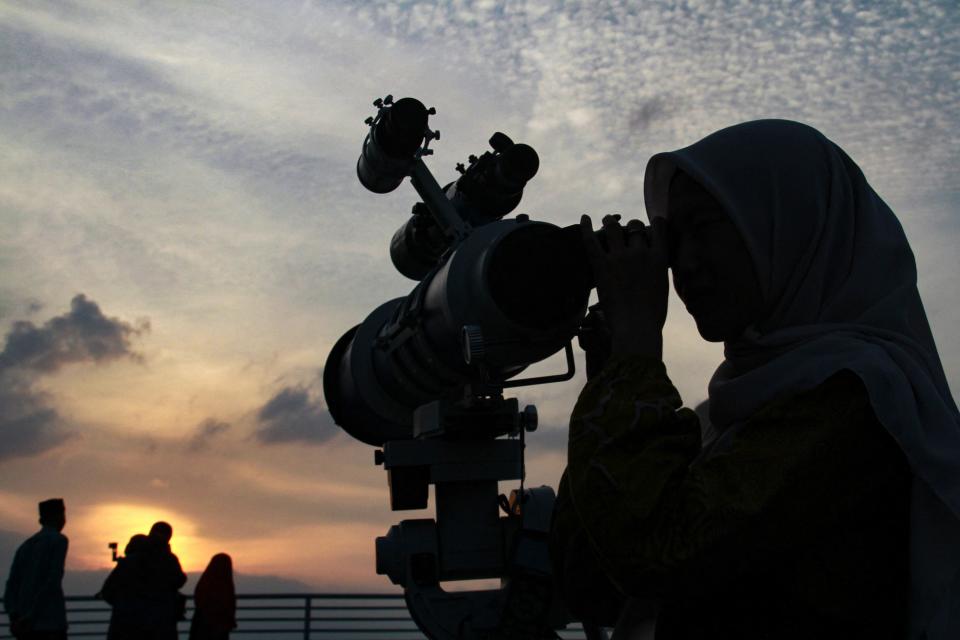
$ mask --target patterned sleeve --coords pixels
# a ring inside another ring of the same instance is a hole
[[[757,567],[831,523],[839,510],[848,508],[858,491],[850,485],[869,483],[870,439],[849,424],[862,424],[869,407],[860,381],[847,372],[811,391],[767,408],[755,415],[725,451],[693,462],[700,452],[700,424],[694,412],[684,408],[660,361],[636,358],[616,358],[583,389],[571,418],[567,470],[557,503],[568,504],[574,513],[559,514],[558,522],[566,522],[555,547],[568,546],[579,526],[607,577],[624,595],[650,597],[711,592],[751,566]],[[852,487],[846,493],[837,486]]]

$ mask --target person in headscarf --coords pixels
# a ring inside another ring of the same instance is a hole
[[[157,522],[151,528],[149,535],[139,534],[132,536],[115,568],[108,576],[99,595],[113,607],[108,631],[108,640],[174,640],[178,637],[177,624],[182,617],[183,606],[185,598],[178,590],[186,582],[187,576],[183,571],[176,555],[172,553],[169,542],[172,536],[172,528],[167,522]]]
[[[131,537],[116,565],[105,581],[98,595],[112,607],[107,636],[107,640],[138,640],[151,637],[153,621],[151,614],[151,603],[148,598],[150,576],[147,564],[147,557],[150,552],[150,540],[145,534],[137,534]]]
[[[207,567],[201,576],[194,591],[194,601],[195,607],[189,635],[190,640],[226,640],[233,629],[237,627],[236,616],[236,600],[231,557],[225,553],[218,553],[212,557]]]
[[[768,119],[726,128],[682,150],[654,155],[645,172],[645,196],[650,227],[608,216],[599,235],[586,217],[581,223],[610,337],[611,358],[583,389],[571,418],[567,468],[560,483],[551,551],[566,594],[584,619],[597,618],[612,624],[623,602],[657,604],[656,638],[901,638],[937,640],[960,638],[960,422],[917,289],[915,260],[898,219],[867,182],[857,165],[836,145],[808,125]],[[666,316],[669,266],[677,292],[705,340],[724,343],[724,359],[709,383],[709,429],[685,408],[662,363],[662,329]],[[626,638],[641,627],[622,616],[615,635]]]
[[[66,522],[64,501],[58,497],[38,503],[41,530],[25,541],[16,551],[4,591],[4,606],[10,620],[10,633],[19,640],[55,640],[66,638],[67,625],[65,599],[62,587],[62,582],[69,540],[61,533]]]

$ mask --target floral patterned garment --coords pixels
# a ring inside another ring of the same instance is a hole
[[[615,356],[582,391],[571,418],[567,469],[560,484],[550,548],[569,608],[580,617],[612,624],[624,596],[654,599],[660,604],[657,638],[901,637],[906,623],[910,470],[901,450],[874,416],[863,384],[851,371],[840,372],[812,390],[768,404],[720,446],[701,456],[700,423],[694,411],[685,408],[661,361]]]

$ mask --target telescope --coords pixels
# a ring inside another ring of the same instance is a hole
[[[553,580],[547,544],[555,495],[551,487],[523,488],[525,434],[537,428],[537,408],[503,396],[506,389],[572,379],[575,372],[572,343],[586,314],[592,279],[577,226],[563,228],[522,214],[506,218],[520,203],[524,187],[539,171],[537,151],[497,131],[489,140],[491,149],[456,166],[459,177],[442,188],[424,163],[440,133],[429,128],[429,117],[437,113],[412,97],[395,101],[389,95],[373,103],[378,113],[365,121],[369,127],[356,168],[359,181],[373,193],[388,193],[409,178],[420,199],[390,241],[390,255],[398,271],[416,282],[409,294],[383,303],[336,341],[326,361],[323,377],[325,399],[334,421],[351,436],[376,448],[374,462],[387,470],[391,510],[426,509],[431,485],[435,487],[436,518],[405,519],[376,541],[376,571],[403,587],[409,611],[421,630],[432,639],[542,638],[570,622]],[[561,352],[565,354],[566,370],[547,376],[523,377],[525,368]],[[499,578],[499,589],[446,591],[441,582]],[[520,481],[509,498],[498,494],[499,481]],[[596,629],[585,627],[589,637],[602,637]]]

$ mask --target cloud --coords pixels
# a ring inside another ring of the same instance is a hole
[[[71,437],[72,433],[61,416],[49,403],[49,399],[44,395],[35,391],[28,385],[4,375],[0,374],[0,461],[15,457],[35,455],[56,447]]]
[[[529,128],[540,133],[532,142],[546,159],[563,159],[563,173],[583,172],[586,185],[599,171],[582,171],[588,154],[598,152],[629,175],[638,168],[623,163],[635,157],[641,161],[652,152],[684,146],[719,128],[745,120],[768,117],[791,118],[815,124],[867,165],[868,175],[879,177],[888,191],[949,189],[955,181],[957,159],[956,132],[958,93],[955,46],[959,14],[946,8],[947,3],[926,1],[860,8],[853,3],[781,3],[767,6],[744,0],[685,3],[640,3],[623,0],[600,3],[568,3],[531,0],[502,4],[452,1],[414,0],[399,11],[391,0],[378,0],[350,6],[356,17],[373,25],[386,36],[441,52],[449,68],[471,69],[470,78],[494,73],[528,115]],[[586,106],[595,112],[594,126],[570,136],[567,115]],[[664,108],[649,110],[660,100]]]
[[[40,373],[51,373],[68,364],[82,362],[103,363],[123,357],[139,358],[131,349],[130,338],[149,330],[149,324],[143,323],[136,327],[117,319],[104,316],[98,305],[83,294],[77,294],[71,301],[71,308],[69,312],[51,319],[40,328],[28,321],[16,321],[7,336],[4,349],[0,354],[0,371],[13,368]]]
[[[213,418],[208,418],[199,424],[196,428],[194,433],[189,439],[187,443],[187,450],[194,452],[202,451],[209,448],[212,441],[231,429],[231,425],[227,422],[219,421]]]
[[[658,120],[669,118],[671,110],[676,108],[675,104],[669,105],[670,102],[665,97],[655,96],[641,101],[631,110],[628,117],[627,128],[631,134],[636,134],[643,133],[652,127]]]
[[[270,444],[298,441],[312,443],[321,443],[329,440],[339,433],[329,413],[321,403],[312,399],[307,389],[300,387],[286,387],[273,396],[259,411],[256,418],[258,425],[255,436],[261,443]]]
[[[39,377],[52,374],[68,364],[83,363],[101,364],[124,357],[139,359],[131,347],[131,338],[149,329],[147,323],[135,327],[118,319],[105,317],[97,304],[81,293],[72,298],[70,311],[49,320],[39,328],[29,321],[16,321],[6,336],[4,348],[0,355],[0,460],[38,454],[56,447],[75,434],[55,407],[52,397],[35,386]]]
[[[15,10],[7,24],[0,23],[0,38],[11,43],[12,62],[18,71],[6,77],[11,89],[8,111],[28,131],[43,130],[56,121],[61,136],[133,164],[140,161],[136,156],[146,148],[159,155],[165,152],[256,183],[259,189],[294,190],[301,196],[323,180],[326,193],[351,176],[352,167],[330,160],[328,152],[346,134],[333,128],[304,135],[308,122],[300,122],[304,109],[291,104],[298,93],[301,100],[300,86],[288,87],[282,72],[264,70],[274,62],[265,58],[266,51],[251,55],[247,48],[189,53],[172,43],[183,36],[183,30],[165,23],[166,14],[151,22],[148,11],[121,11],[66,17],[51,11]],[[253,79],[261,75],[275,87],[267,96],[255,89],[249,96],[222,93],[222,77],[240,73]],[[220,48],[220,24],[205,23],[206,43]],[[260,113],[276,120],[264,126]],[[203,9],[184,9],[203,18]],[[303,125],[292,132],[291,120]],[[253,55],[251,60],[237,60],[237,56]],[[131,30],[143,29],[139,35],[131,36]],[[254,39],[262,35],[255,32],[246,34]]]

